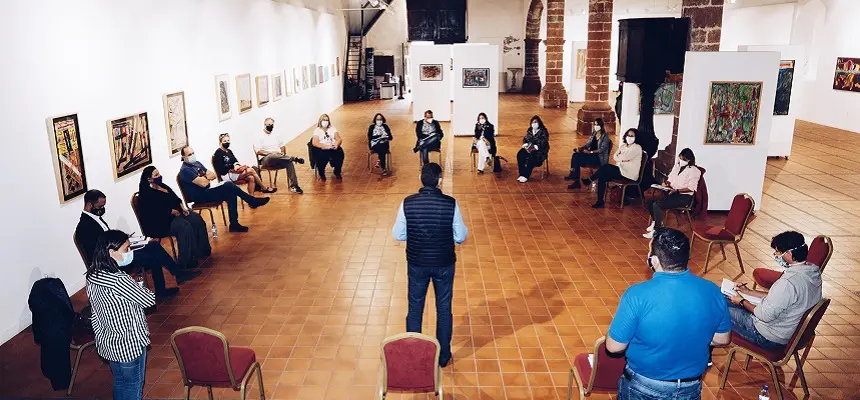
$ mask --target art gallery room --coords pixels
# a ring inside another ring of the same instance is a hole
[[[860,38],[856,31],[859,0],[29,0],[0,4],[3,157],[14,178],[5,182],[2,206],[11,214],[3,230],[0,293],[0,398],[31,399],[585,399],[860,399],[860,151]]]

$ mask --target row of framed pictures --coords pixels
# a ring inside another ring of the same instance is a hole
[[[298,67],[269,75],[256,76],[252,85],[251,74],[236,75],[235,80],[238,109],[239,114],[250,111],[255,103],[252,93],[252,86],[256,88],[256,107],[263,107],[271,101],[277,101],[283,98],[317,86],[328,81],[335,76],[341,76],[339,56],[336,63],[328,65],[311,64],[300,67],[301,74]],[[218,116],[219,121],[223,122],[232,116],[232,108],[229,98],[229,75],[217,75],[215,79]]]
[[[490,80],[490,68],[463,68],[462,88],[489,88]],[[443,81],[443,64],[419,64],[419,77],[420,81]]]

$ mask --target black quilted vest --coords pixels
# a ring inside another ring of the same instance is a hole
[[[447,267],[455,264],[456,259],[453,232],[453,221],[456,203],[454,198],[443,194],[440,189],[424,187],[419,192],[404,199],[404,212],[407,223],[407,260],[410,265],[418,267]]]

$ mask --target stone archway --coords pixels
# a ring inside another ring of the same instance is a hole
[[[526,25],[524,60],[524,75],[522,89],[522,93],[535,94],[540,94],[542,86],[539,74],[540,43],[541,43],[540,35],[541,21],[543,15],[544,7],[543,0],[532,0],[530,4],[527,16]]]

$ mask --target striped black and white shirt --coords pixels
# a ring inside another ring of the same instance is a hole
[[[155,294],[137,283],[131,276],[122,272],[113,273],[101,271],[87,278],[86,290],[92,306],[92,323],[97,351],[105,359],[115,362],[129,362],[139,357],[145,347],[150,344],[149,331],[144,311],[145,308],[155,305]]]

